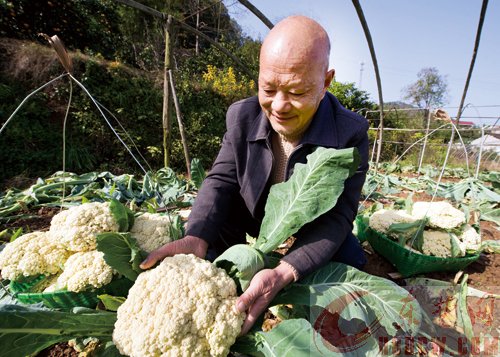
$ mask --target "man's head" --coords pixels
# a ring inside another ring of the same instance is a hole
[[[259,89],[258,95],[261,106],[271,123],[273,129],[290,141],[295,141],[299,139],[308,127],[334,75],[334,70],[328,71],[329,61],[330,43],[327,33],[318,23],[311,19],[303,16],[291,16],[278,23],[270,32],[264,41],[260,54]]]

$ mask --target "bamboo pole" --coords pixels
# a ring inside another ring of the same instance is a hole
[[[271,30],[274,26],[272,22],[257,8],[247,0],[239,0],[239,2],[243,5],[249,10],[258,18]]]
[[[382,92],[382,88],[379,69],[377,59],[375,52],[374,45],[368,26],[367,22],[361,7],[359,0],[351,0],[355,8],[366,37],[368,44],[376,76],[377,86],[379,98],[380,116],[379,135],[376,160],[375,167],[375,173],[377,173],[381,152],[382,142],[383,144],[384,112],[384,105]]]
[[[423,144],[421,153],[419,161],[417,175],[420,175],[421,168],[423,161],[423,160],[425,153],[427,142],[428,135],[430,126],[431,112],[430,108],[427,108],[427,115],[426,132],[425,139]]]
[[[163,74],[163,97],[162,118],[163,140],[164,162],[164,168],[169,167],[170,163],[170,147],[171,125],[171,106],[169,84],[169,72],[171,65],[171,55],[172,49],[171,40],[172,18],[169,14],[164,28],[165,36],[165,50]]]
[[[475,42],[471,61],[461,100],[458,110],[455,123],[457,127],[458,127],[468,89],[475,63],[479,46],[481,35],[488,3],[488,0],[483,0],[480,15],[480,17],[476,34]],[[454,137],[454,133],[453,131],[450,141],[450,145],[451,147]]]
[[[191,175],[190,162],[191,162],[188,148],[186,134],[185,129],[183,124],[182,115],[180,109],[180,107],[176,93],[174,79],[173,75],[171,70],[169,70],[170,87],[175,108],[177,120],[181,137],[184,153],[188,178],[191,179]]]

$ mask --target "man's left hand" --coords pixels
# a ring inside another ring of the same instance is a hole
[[[278,293],[282,289],[294,280],[293,270],[285,264],[281,264],[273,269],[265,269],[260,271],[253,277],[249,286],[245,292],[237,299],[236,308],[240,313],[246,311],[247,315],[242,327],[241,335],[246,334],[255,323],[258,318],[266,309],[272,300]]]

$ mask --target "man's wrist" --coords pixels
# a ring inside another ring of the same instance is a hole
[[[296,272],[294,267],[287,263],[283,261],[281,261],[279,265],[275,268],[274,269],[280,278],[280,288],[283,288],[293,282],[296,281]]]
[[[183,238],[183,242],[187,247],[189,249],[193,249],[192,253],[201,258],[204,258],[206,254],[208,247],[208,243],[203,239],[202,238],[190,235],[188,235]]]

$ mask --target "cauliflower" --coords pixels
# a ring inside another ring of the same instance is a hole
[[[462,255],[466,255],[465,254],[467,250],[471,250],[475,251],[478,250],[481,243],[481,237],[479,233],[470,225],[467,224],[459,238],[461,242],[459,244]]]
[[[75,252],[90,251],[96,249],[96,243],[95,234],[105,232],[119,232],[119,226],[110,210],[110,202],[101,203],[97,202],[93,202],[72,207],[55,215],[52,219],[50,229],[50,233],[64,245],[67,249]]]
[[[423,233],[423,239],[422,252],[427,255],[431,255],[444,258],[451,257],[451,238],[448,232],[431,230],[425,230]]]
[[[193,255],[181,254],[165,258],[159,266],[154,269],[141,273],[129,292],[127,300],[119,307],[113,335],[113,341],[121,353],[131,356],[226,356],[239,333],[245,316],[233,310],[237,298],[236,285],[226,272],[210,263]]]
[[[33,276],[41,274],[47,275],[56,274],[60,272],[64,263],[71,253],[65,249],[58,245],[57,241],[53,238],[49,232],[42,232],[38,231],[36,232],[28,233],[21,236],[12,242],[7,244],[5,248],[0,253],[0,268],[3,278],[11,280],[15,280],[22,276]]]
[[[167,215],[145,213],[136,218],[130,232],[132,237],[135,238],[140,248],[146,252],[149,253],[172,240],[170,236],[170,227],[172,218]]]
[[[389,229],[390,225],[397,223],[412,223],[417,220],[403,210],[388,210],[382,209],[372,214],[369,219],[369,226],[373,229],[381,233],[386,234]]]
[[[453,229],[465,223],[465,214],[461,211],[455,208],[449,203],[445,201],[438,202],[415,202],[413,205],[412,216],[418,219],[422,219],[425,217],[429,218],[428,226],[430,227],[444,229]]]
[[[78,292],[92,288],[99,288],[111,282],[113,276],[116,272],[105,262],[103,253],[98,251],[90,251],[88,252],[81,252],[75,253],[69,257],[64,266],[64,270],[55,283],[47,288],[45,292],[67,289],[69,291]]]

